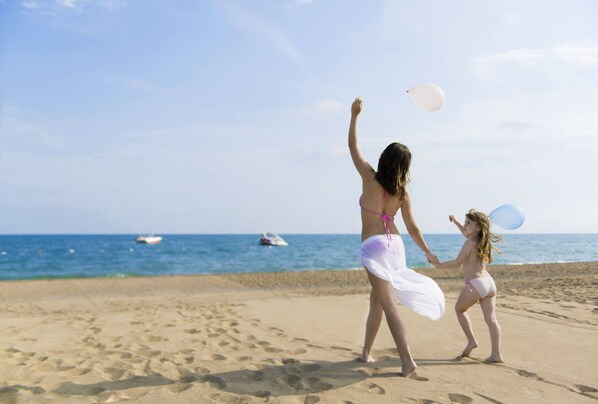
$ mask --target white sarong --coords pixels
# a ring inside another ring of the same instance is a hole
[[[441,318],[445,310],[445,300],[443,292],[434,280],[407,268],[404,247],[401,237],[393,234],[390,239],[385,235],[376,235],[368,238],[362,242],[360,255],[362,264],[371,274],[385,281],[391,282],[398,302],[419,314],[434,320]]]

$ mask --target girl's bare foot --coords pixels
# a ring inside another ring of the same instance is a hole
[[[360,358],[360,361],[368,363],[372,363],[375,362],[374,358],[368,353],[367,352],[363,352]]]
[[[473,350],[474,349],[478,347],[477,341],[474,340],[469,342],[461,354],[461,357],[468,357]]]
[[[503,363],[504,361],[501,355],[492,355],[486,359],[485,362],[492,363]]]

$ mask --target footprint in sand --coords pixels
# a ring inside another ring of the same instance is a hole
[[[127,371],[123,369],[115,368],[111,367],[107,367],[101,370],[113,381],[115,381],[121,379],[124,374],[128,372]]]
[[[75,376],[80,376],[88,373],[93,369],[89,368],[74,368],[67,372],[69,374]]]
[[[189,389],[193,386],[191,383],[186,384],[176,383],[178,384],[174,384],[168,385],[163,387],[163,389],[170,392],[174,394],[177,394]]]
[[[210,375],[203,377],[203,381],[208,383],[210,384],[214,384],[217,388],[221,389],[221,390],[226,388],[226,384],[224,380],[221,378],[216,376]]]
[[[380,395],[384,395],[386,393],[385,389],[378,385],[374,383],[368,383],[370,382],[366,383],[366,388],[369,392]]]
[[[320,402],[320,398],[318,396],[312,395],[308,395],[305,397],[304,404],[315,404]]]
[[[470,397],[462,394],[456,393],[449,393],[449,398],[451,402],[454,402],[462,404],[468,404],[473,402],[473,399]]]
[[[439,402],[429,399],[420,399],[410,398],[408,397],[404,399],[406,401],[404,402],[419,404],[440,404]]]
[[[307,372],[311,372],[317,370],[321,368],[321,365],[315,364],[307,364],[301,366],[301,370]]]
[[[252,371],[248,376],[248,378],[254,381],[259,381],[263,380],[266,374],[264,371],[260,370],[256,371]]]
[[[197,374],[202,375],[202,376],[210,374],[212,372],[208,369],[203,367],[195,367],[194,370]]]
[[[253,396],[261,398],[266,398],[270,397],[272,393],[270,391],[264,390],[260,390],[250,394],[253,395]]]
[[[377,374],[376,370],[375,369],[365,368],[358,368],[360,369],[356,369],[355,372],[360,374],[366,377],[371,377]]]
[[[477,395],[481,397],[494,404],[502,404],[504,403],[500,401],[487,396],[476,392],[473,392]]]
[[[331,390],[334,386],[328,383],[323,383],[320,378],[315,377],[307,378],[301,377],[297,375],[288,375],[286,379],[287,384],[293,388],[298,391],[303,390],[314,391],[312,390],[321,391]]]
[[[517,370],[517,374],[524,377],[529,378],[540,381],[540,380],[544,380],[535,373],[530,372],[520,369],[521,370]]]
[[[598,389],[588,386],[578,384],[574,385],[583,393],[593,393],[598,392]]]
[[[170,339],[168,338],[159,336],[149,335],[151,336],[143,337],[142,339],[143,341],[150,342],[160,342],[167,341]]]

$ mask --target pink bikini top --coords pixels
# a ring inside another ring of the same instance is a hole
[[[361,196],[359,199],[359,204],[362,210],[374,214],[378,216],[382,219],[385,229],[386,234],[388,239],[391,240],[391,236],[390,231],[388,226],[388,222],[394,220],[394,216],[389,215],[374,211],[366,208],[362,206],[361,200]],[[384,200],[386,200],[388,194],[386,190],[384,190]]]

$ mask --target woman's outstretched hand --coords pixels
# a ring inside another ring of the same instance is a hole
[[[357,97],[352,104],[351,109],[351,114],[354,116],[356,116],[361,112],[362,108],[362,101],[360,97]]]

